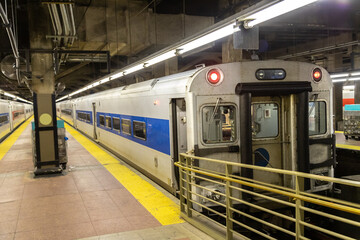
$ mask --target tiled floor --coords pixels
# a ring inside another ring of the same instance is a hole
[[[178,240],[193,239],[212,239],[187,224],[181,224],[166,226],[162,226],[115,178],[70,135],[68,143],[68,170],[61,175],[53,176],[46,176],[34,178],[33,172],[30,124],[0,162],[0,240],[5,239],[73,239],[93,237],[89,239],[174,239]],[[198,234],[192,234],[194,230]]]

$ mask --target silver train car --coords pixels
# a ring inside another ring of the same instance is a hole
[[[0,141],[1,141],[10,133],[23,122],[27,119],[33,115],[33,106],[29,104],[23,103],[7,100],[0,99]]]
[[[241,62],[204,67],[181,73],[113,89],[82,97],[57,103],[58,116],[121,157],[174,194],[178,189],[178,171],[174,166],[174,162],[178,161],[178,154],[186,152],[199,156],[255,165],[306,172],[328,176],[333,176],[335,162],[334,151],[334,133],[332,121],[332,83],[326,69],[307,63],[280,61],[273,61]],[[289,187],[293,187],[293,180],[275,174],[267,175],[254,173],[253,178],[257,180]],[[308,182],[308,189],[313,192],[327,190],[332,187],[328,182]],[[204,181],[198,184],[223,192],[210,182]],[[198,167],[219,171],[218,166],[214,165]],[[206,195],[201,189],[197,189],[199,194]],[[233,169],[235,175],[240,169]]]

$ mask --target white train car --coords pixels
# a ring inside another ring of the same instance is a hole
[[[332,128],[332,83],[326,70],[311,64],[295,62],[275,61],[259,61],[231,63],[206,67],[122,87],[56,104],[59,115],[78,129],[119,155],[173,193],[177,190],[178,173],[173,164],[178,160],[178,153],[187,152],[200,156],[256,165],[308,172],[329,176],[333,176],[334,160],[334,132]],[[293,188],[293,181],[277,174],[265,175],[258,175],[254,173],[253,178],[258,180]],[[331,189],[330,183],[310,182],[307,188],[313,192]],[[223,192],[208,181],[198,183]],[[199,167],[220,171],[217,164]],[[73,118],[68,119],[68,114],[64,114],[68,109]],[[240,174],[238,169],[233,169],[234,174]],[[198,194],[207,194],[198,189]]]
[[[31,117],[33,114],[33,106],[29,104],[12,101],[8,100],[4,100],[0,99],[0,141],[1,141],[12,131],[27,119]]]

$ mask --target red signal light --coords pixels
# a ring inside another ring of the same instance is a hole
[[[212,85],[217,85],[221,83],[223,77],[222,72],[218,69],[211,69],[207,74],[207,81]]]
[[[320,81],[322,77],[322,73],[320,69],[318,68],[317,68],[313,70],[313,79],[315,82],[319,82]]]

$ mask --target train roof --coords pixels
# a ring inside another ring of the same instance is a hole
[[[297,81],[310,81],[312,70],[319,67],[315,65],[307,63],[278,60],[269,60],[267,61],[258,61],[240,62],[228,63],[205,67],[198,68],[183,72],[128,85],[77,98],[76,101],[80,101],[85,98],[110,97],[117,95],[133,95],[150,93],[155,95],[166,94],[172,95],[181,94],[188,92],[193,92],[200,95],[207,94],[234,94],[235,90],[236,84],[242,82],[265,82],[257,80],[255,74],[256,70],[263,68],[274,68],[285,69],[289,72],[286,75],[286,81],[290,82]],[[221,83],[221,87],[215,87],[206,82],[206,75],[209,69],[217,68],[226,73],[225,80]],[[333,86],[326,70],[321,67],[325,80],[313,85],[313,90],[317,89],[328,90]],[[281,83],[283,80],[272,81],[270,83]]]

